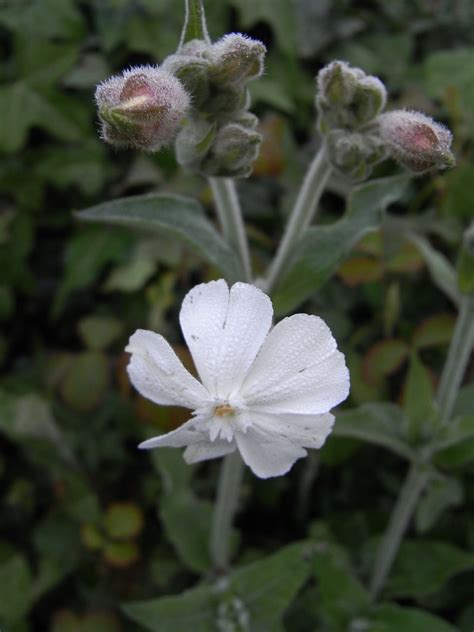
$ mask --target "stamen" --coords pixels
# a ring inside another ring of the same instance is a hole
[[[219,417],[230,416],[235,414],[235,409],[233,408],[228,404],[217,405],[214,411],[214,415]]]

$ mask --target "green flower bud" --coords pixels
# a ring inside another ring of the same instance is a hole
[[[451,151],[452,135],[447,128],[421,113],[403,110],[397,110],[380,115],[378,120],[381,137],[393,157],[412,172],[419,174],[435,169],[442,169],[455,166],[455,159]]]
[[[192,104],[195,109],[200,109],[205,102],[209,99],[210,93],[209,79],[210,63],[205,57],[202,57],[178,54],[174,54],[167,57],[162,64],[162,68],[177,77],[187,91],[192,97]]]
[[[202,164],[210,150],[216,135],[216,128],[215,124],[204,117],[192,117],[177,136],[175,147],[177,160],[179,164],[189,170],[200,173]]]
[[[331,163],[337,170],[355,180],[362,180],[367,178],[370,174],[373,166],[382,160],[386,157],[386,151],[383,144],[378,137],[370,134],[349,133],[343,130],[332,130],[327,134],[326,143],[329,159]]]
[[[350,67],[345,61],[334,61],[320,71],[317,78],[317,91],[316,104],[319,116],[319,125],[321,133],[325,133],[330,129],[344,128],[354,130],[373,120],[382,110],[385,106],[386,100],[386,91],[384,86],[378,78],[366,75],[361,69]]]
[[[262,138],[261,134],[255,131],[236,123],[229,123],[220,129],[212,146],[208,157],[203,166],[203,172],[207,175],[225,177],[247,177],[252,171],[253,163],[258,156],[259,148]]]
[[[189,104],[189,96],[179,81],[169,73],[157,67],[143,66],[126,70],[122,75],[112,77],[99,85],[96,90],[95,96],[102,125],[100,134],[104,140],[118,147],[133,147],[148,151],[155,151],[172,142],[188,110]]]
[[[212,73],[213,80],[217,83],[242,83],[258,77],[262,74],[264,66],[264,57],[266,53],[266,48],[263,43],[259,41],[238,33],[232,33],[226,35],[213,45],[210,51],[213,68]]]

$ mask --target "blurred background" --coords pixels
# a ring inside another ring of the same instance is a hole
[[[3,632],[110,632],[138,629],[120,611],[121,602],[179,592],[193,585],[209,565],[206,541],[218,462],[194,468],[183,465],[178,450],[143,455],[135,447],[146,436],[171,429],[186,419],[186,411],[158,408],[133,394],[126,375],[124,345],[137,326],[154,329],[174,342],[185,363],[189,361],[176,324],[181,299],[192,284],[217,274],[174,241],[116,228],[79,224],[73,212],[111,198],[150,191],[175,192],[199,197],[212,213],[211,195],[204,180],[178,170],[171,150],[152,155],[110,149],[100,141],[93,97],[95,84],[131,65],[160,62],[177,47],[185,8],[176,0],[0,0],[0,322],[0,504],[0,627]],[[252,178],[239,183],[257,270],[264,269],[316,142],[314,105],[315,76],[321,65],[340,58],[382,78],[390,93],[389,107],[418,109],[450,125],[458,164],[454,170],[416,179],[395,211],[398,221],[415,221],[445,255],[454,261],[463,227],[473,218],[474,60],[474,5],[471,0],[366,0],[206,0],[210,37],[238,30],[263,40],[269,50],[264,77],[252,85],[253,109],[260,117],[264,143]],[[348,357],[354,386],[348,406],[385,399],[401,401],[409,353],[417,348],[436,383],[452,330],[455,310],[430,281],[422,255],[403,238],[386,240],[381,230],[364,239],[330,282],[304,308],[326,318]],[[313,520],[324,520],[348,549],[359,555],[361,575],[368,571],[358,545],[383,528],[404,467],[395,457],[351,440],[332,438],[322,452],[296,466],[288,477],[265,482],[246,477],[238,563],[252,560],[306,534]],[[436,537],[474,548],[474,525],[468,511],[474,500],[473,445],[445,458],[456,478],[444,517],[436,527]],[[473,609],[467,610],[474,573],[425,593],[421,584],[408,594],[395,584],[391,596],[437,611],[467,631],[472,629]],[[305,596],[288,616],[291,631],[325,630],[318,607]],[[323,223],[339,218],[350,183],[336,177],[323,199]],[[386,162],[375,175],[398,173],[398,166]],[[463,494],[468,505],[458,506]]]

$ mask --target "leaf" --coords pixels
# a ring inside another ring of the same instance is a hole
[[[125,613],[133,620],[154,632],[174,632],[178,630],[191,630],[195,632],[208,632],[215,629],[227,629],[223,626],[236,625],[239,619],[248,620],[248,632],[266,632],[279,629],[280,617],[310,574],[314,548],[310,543],[304,542],[290,545],[262,560],[237,570],[226,580],[212,586],[202,586],[185,592],[178,596],[133,603],[123,606]]]
[[[363,365],[363,374],[369,384],[374,385],[380,384],[382,378],[395,372],[399,369],[409,353],[409,347],[404,341],[397,339],[386,339],[378,342],[369,349],[364,358]]]
[[[311,533],[316,542],[316,552],[314,560],[314,571],[318,580],[319,596],[323,613],[337,629],[349,629],[352,619],[366,613],[370,604],[370,597],[352,570],[346,553],[342,547],[331,541],[322,525],[318,525],[316,530],[313,526]]]
[[[470,439],[474,439],[474,413],[463,415],[456,417],[449,422],[437,438],[433,448],[437,452],[464,442]]]
[[[354,246],[363,236],[379,227],[386,208],[401,197],[405,191],[408,180],[406,176],[397,176],[372,181],[356,187],[349,196],[345,216],[331,225],[316,226],[308,229],[299,243],[295,246],[293,256],[288,265],[287,270],[276,289],[274,300],[278,314],[288,313],[313,294],[335,273],[338,267],[349,254]]]
[[[422,349],[440,345],[444,345],[449,343],[451,339],[455,322],[455,317],[451,314],[437,314],[425,320],[416,328],[412,338],[415,348]]]
[[[121,540],[119,541],[110,541],[105,544],[103,551],[104,559],[112,566],[118,568],[127,568],[136,562],[139,557],[139,551],[136,542],[131,540]]]
[[[457,290],[457,283],[455,270],[444,255],[434,249],[428,241],[421,236],[411,235],[410,239],[416,245],[424,259],[434,283],[456,306],[459,302],[459,294]]]
[[[463,498],[463,489],[459,480],[452,477],[442,476],[430,478],[427,489],[418,504],[416,512],[416,525],[418,533],[424,533],[433,527],[445,510],[451,507],[461,505]]]
[[[407,608],[391,604],[382,604],[376,610],[376,614],[373,623],[373,627],[369,628],[369,632],[458,632],[455,627],[443,620],[422,610],[411,608]]]
[[[413,449],[404,441],[403,432],[406,422],[404,415],[399,407],[390,403],[369,403],[354,409],[337,413],[335,426],[333,432],[335,436],[355,438],[370,443],[382,446],[409,460],[414,458]]]
[[[61,383],[60,389],[62,397],[66,404],[71,408],[81,413],[86,413],[91,411],[98,407],[104,396],[109,383],[109,368],[107,358],[102,352],[94,351],[87,351],[76,355],[73,359]]]
[[[14,554],[4,560],[0,560],[0,583],[2,594],[0,601],[0,619],[7,623],[15,623],[21,621],[23,617],[29,611],[31,600],[31,596],[32,578],[30,570],[25,559],[20,554]]]
[[[338,275],[348,287],[353,287],[366,283],[380,280],[383,276],[383,266],[381,261],[372,257],[359,255],[351,257],[342,263],[338,270]]]
[[[119,502],[108,505],[104,518],[104,527],[110,537],[118,539],[133,538],[139,534],[143,526],[144,519],[140,508],[135,504],[131,502]]]
[[[80,335],[87,348],[94,350],[101,350],[106,348],[111,344],[122,334],[124,327],[123,323],[117,319],[111,316],[97,316],[91,315],[80,320],[77,327]]]
[[[432,436],[436,414],[434,404],[434,390],[432,381],[426,369],[419,359],[415,352],[411,358],[410,366],[405,384],[403,398],[403,405],[404,411],[408,419],[407,432],[412,442],[418,441],[423,435]]]
[[[63,310],[67,299],[71,292],[85,288],[96,280],[106,265],[110,263],[122,260],[125,254],[129,249],[133,238],[124,231],[113,231],[95,227],[87,227],[69,241],[65,251],[65,268],[62,280],[54,299],[52,311],[54,317],[58,317]]]
[[[251,0],[231,0],[231,4],[238,9],[240,17],[240,21],[244,29],[248,29],[260,21],[265,22],[271,26],[274,32],[281,50],[290,55],[294,55],[295,51],[295,16],[293,8],[286,0],[259,0],[259,2],[254,2]]]
[[[423,598],[440,590],[447,581],[459,573],[474,568],[474,555],[451,544],[440,541],[416,540],[411,541],[405,540],[401,546],[392,572],[385,591],[392,597],[400,597]]]
[[[230,282],[243,278],[237,259],[234,253],[221,238],[207,219],[200,204],[195,200],[185,197],[160,194],[148,194],[140,196],[134,196],[109,202],[81,211],[77,214],[79,218],[85,221],[106,223],[125,226],[148,231],[155,231],[160,234],[164,233],[178,239],[194,249],[197,253],[219,269]]]

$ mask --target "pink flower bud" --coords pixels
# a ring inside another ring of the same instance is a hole
[[[381,137],[394,157],[404,166],[416,173],[422,173],[434,169],[441,169],[454,166],[455,160],[451,150],[452,134],[447,128],[421,113],[403,110],[397,110],[380,115],[378,119]]]
[[[156,151],[172,142],[189,107],[189,97],[179,80],[168,72],[157,67],[141,66],[124,71],[122,75],[114,76],[103,82],[97,87],[95,96],[99,111],[99,117],[102,124],[101,135],[104,140],[118,147],[133,147],[148,151]]]

